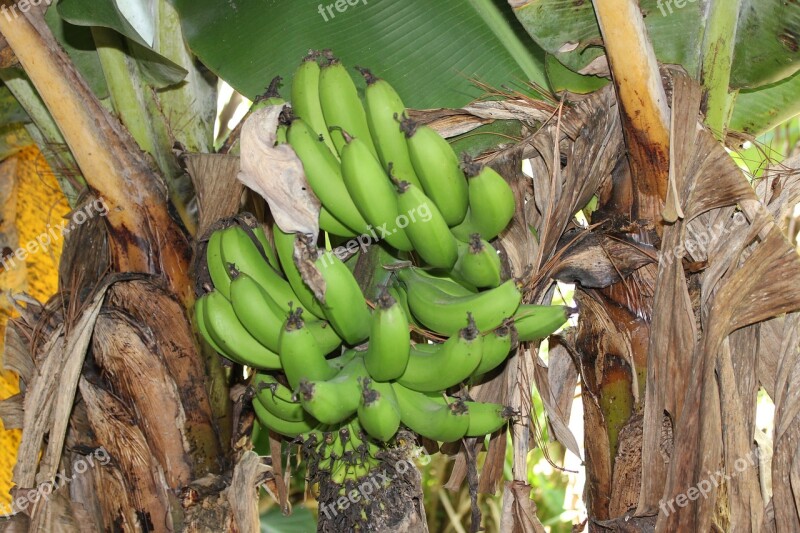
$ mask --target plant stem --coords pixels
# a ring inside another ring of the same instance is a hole
[[[701,79],[707,98],[706,123],[719,140],[724,138],[736,94],[728,92],[741,0],[710,0],[706,16],[707,28],[704,38]]]

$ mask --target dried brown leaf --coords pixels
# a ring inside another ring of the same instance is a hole
[[[257,533],[261,531],[258,502],[258,491],[257,487],[263,479],[266,473],[270,471],[269,467],[263,464],[260,457],[254,451],[246,451],[240,458],[233,470],[231,485],[227,490],[227,498],[232,510],[238,531],[242,533]]]
[[[509,533],[544,533],[545,529],[536,515],[537,507],[530,495],[531,486],[526,483],[517,481],[508,481],[505,486],[503,497],[503,506],[502,521],[500,527],[501,531]]]
[[[29,384],[25,396],[23,434],[14,471],[14,481],[18,486],[33,487],[37,480],[36,472],[41,448],[44,442],[44,435],[48,434],[47,450],[42,458],[38,481],[43,482],[53,479],[60,461],[65,437],[83,363],[91,338],[93,328],[108,288],[116,279],[109,278],[95,293],[90,302],[72,326],[68,335],[64,333],[64,326],[59,327],[50,338],[43,351],[44,362],[38,372]]]
[[[265,107],[251,114],[245,121],[241,136],[241,168],[237,177],[242,183],[264,198],[268,203],[276,223],[284,232],[317,235],[319,230],[318,221],[320,205],[305,176],[302,163],[289,144],[282,144],[275,146],[278,118],[283,105]]]

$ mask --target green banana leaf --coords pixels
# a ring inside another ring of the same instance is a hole
[[[730,90],[742,90],[735,102],[729,129],[759,135],[800,112],[796,97],[799,82],[795,75],[800,69],[800,3],[781,0],[742,0],[730,76]],[[515,4],[514,13],[531,36],[542,48],[570,70],[578,72],[604,53],[601,47],[601,36],[591,2],[575,2],[567,0],[530,0]],[[640,0],[640,6],[656,56],[661,63],[681,64],[693,77],[698,78],[706,25],[705,2],[697,0]],[[548,72],[554,90],[571,89],[574,82],[564,75],[557,79],[558,68],[548,60]]]
[[[601,36],[592,3],[588,1],[578,2],[566,0],[529,0],[525,2],[515,2],[514,13],[531,36],[546,52],[554,55],[560,62],[573,71],[579,71],[603,54]],[[689,2],[681,9],[674,8],[670,15],[667,4],[673,0],[641,0],[640,3],[649,35],[657,57],[662,63],[682,64],[690,74],[696,75],[698,70],[703,24],[700,2]]]
[[[45,20],[58,42],[63,46],[73,63],[88,83],[93,92],[100,100],[108,97],[108,89],[90,29],[85,27],[73,25],[61,18],[54,6],[50,6],[45,15]]]
[[[157,23],[156,12],[157,0],[60,0],[57,6],[58,13],[65,21],[77,26],[97,26],[111,28],[128,38],[128,51],[137,60],[148,83],[157,89],[180,83],[188,73],[185,69],[154,51]]]
[[[800,3],[781,0],[742,0],[730,84],[732,89],[753,88],[776,82],[792,75],[800,68]],[[514,12],[533,39],[546,51],[555,55],[566,67],[578,72],[603,53],[600,32],[591,2],[575,2],[567,0],[529,0],[515,5]],[[662,63],[681,64],[691,75],[697,75],[704,31],[706,26],[704,2],[697,0],[641,0],[640,5],[656,56]]]
[[[729,129],[755,135],[759,135],[775,127],[800,113],[800,71],[791,77],[771,85],[750,91],[742,91],[738,94],[729,126]]]
[[[734,57],[731,73],[731,86],[735,88],[755,88],[787,79],[800,69],[800,11],[799,2],[780,0],[743,0],[737,30]]]
[[[11,93],[5,85],[0,85],[0,125],[11,125],[26,124],[31,122],[30,118],[18,101]]]
[[[525,85],[529,80],[545,87],[544,55],[525,33],[513,16],[507,2],[500,0],[342,0],[335,1],[295,0],[288,2],[241,0],[222,2],[216,0],[171,0],[180,13],[185,37],[202,62],[236,89],[251,99],[263,92],[273,76],[284,76],[283,94],[288,95],[292,73],[308,50],[329,48],[349,66],[358,65],[367,67],[394,85],[410,108],[460,107],[483,94],[469,80],[476,78],[493,86],[505,85],[530,94]]]
[[[569,69],[565,66],[552,54],[547,54],[546,61],[546,70],[551,89],[556,92],[568,91],[580,94],[587,94],[597,90],[607,85],[610,81],[609,79],[591,75],[582,75]]]

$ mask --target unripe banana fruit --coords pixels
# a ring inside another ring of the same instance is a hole
[[[311,331],[305,325],[302,315],[302,310],[298,310],[290,315],[280,332],[279,345],[280,361],[290,386],[295,391],[303,379],[324,380],[332,378],[336,373],[335,369],[331,367],[325,357],[325,353],[322,349]]]
[[[514,414],[514,410],[509,407],[500,404],[468,401],[465,402],[467,408],[470,420],[466,436],[471,437],[482,437],[493,433],[504,427],[508,421]]]
[[[387,442],[396,434],[401,422],[401,417],[396,395],[391,384],[387,383],[375,383],[368,379],[364,379],[362,385],[362,401],[357,410],[359,423],[371,437],[382,442]]]
[[[324,117],[334,145],[341,156],[345,141],[342,131],[347,131],[350,135],[361,139],[370,153],[377,158],[377,152],[372,141],[366,115],[353,80],[343,65],[338,60],[332,59],[323,66],[319,78],[319,98]]]
[[[458,257],[458,251],[457,242],[444,219],[434,203],[415,185],[406,181],[396,182],[398,211],[402,213],[416,213],[415,220],[404,229],[415,251],[419,254],[420,258],[431,266],[447,270],[453,267]],[[424,213],[428,213],[427,218],[419,215]]]
[[[414,249],[404,230],[398,226],[399,210],[394,188],[385,170],[361,138],[351,137],[348,131],[345,135],[346,143],[341,150],[342,166],[342,174],[347,190],[364,219],[380,232],[379,239],[384,239],[393,247],[402,251]]]
[[[389,83],[376,77],[367,69],[356,67],[364,77],[367,83],[365,94],[365,106],[367,121],[379,158],[384,168],[392,167],[394,176],[400,181],[406,181],[422,188],[411,161],[404,133],[399,129],[399,123],[406,110],[401,98]]]
[[[293,398],[292,392],[285,386],[279,382],[272,376],[268,374],[257,372],[253,378],[252,384],[255,394],[254,399],[272,414],[286,421],[297,422],[302,421],[308,417],[301,404]]]
[[[314,192],[319,199],[323,207],[336,220],[348,228],[351,233],[363,233],[368,231],[368,224],[360,214],[349,194],[342,177],[341,167],[338,160],[304,121],[297,119],[290,124],[288,135],[288,141],[302,162],[305,174]],[[319,221],[323,222],[322,214]]]
[[[258,421],[265,427],[281,435],[292,438],[311,431],[320,424],[311,417],[307,415],[304,419],[298,422],[285,420],[272,414],[258,401],[253,401],[252,404]]]
[[[500,326],[506,318],[513,316],[520,304],[522,295],[516,281],[512,279],[495,288],[466,296],[453,296],[440,289],[435,283],[425,282],[424,278],[406,272],[408,268],[397,272],[398,278],[405,286],[411,311],[421,323],[435,332],[445,335],[453,335],[466,325],[466,315],[471,312],[479,330],[488,331]]]
[[[454,235],[463,241],[469,241],[471,234],[478,233],[486,240],[492,240],[507,227],[513,217],[516,207],[515,195],[506,180],[490,167],[475,163],[471,159],[466,159],[463,167],[468,180],[469,210],[463,222],[452,228]]]
[[[483,338],[475,327],[475,324],[470,314],[467,319],[469,325],[440,345],[416,345],[411,350],[408,365],[403,375],[397,379],[397,383],[415,391],[426,392],[443,391],[463,381],[473,373],[480,363],[482,356]]]
[[[521,305],[514,316],[514,326],[517,332],[519,341],[534,341],[544,339],[553,333],[566,323],[570,314],[573,310],[567,306],[555,305]]]
[[[425,192],[434,202],[449,226],[455,226],[464,220],[468,205],[468,189],[466,180],[460,168],[458,158],[448,142],[429,126],[418,124],[409,118],[404,118],[401,125],[406,137],[412,164]]]
[[[326,285],[324,296],[320,301],[323,310],[328,320],[339,335],[349,344],[354,346],[362,342],[370,335],[370,312],[357,281],[347,266],[333,252],[324,252],[313,263]]]
[[[323,423],[330,424],[337,424],[352,416],[357,410],[361,401],[361,382],[367,375],[362,356],[357,355],[334,377],[327,380],[316,380],[302,379],[298,388],[298,393],[304,409],[316,419]]]
[[[299,303],[309,312],[318,318],[324,318],[325,314],[310,288],[303,281],[302,276],[295,263],[294,255],[295,253],[295,243],[298,237],[295,233],[290,234],[283,232],[275,223],[273,226],[273,236],[278,256],[284,273]]]
[[[220,292],[226,298],[230,298],[230,285],[231,281],[228,273],[228,269],[222,257],[221,242],[222,236],[227,230],[218,230],[211,234],[207,243],[206,254],[206,259],[208,271],[215,290]]]
[[[319,87],[320,77],[320,68],[317,62],[318,53],[312,51],[309,55],[304,58],[294,75],[291,93],[293,114],[307,123],[317,138],[321,138],[326,147],[338,162],[338,156],[326,124],[320,101]]]
[[[236,225],[223,231],[220,243],[222,261],[228,268],[228,273],[231,280],[241,273],[247,274],[264,288],[276,303],[287,313],[293,307],[299,307],[296,296],[289,283],[282,277],[280,273],[270,266],[267,260],[251,237],[240,226]],[[230,281],[228,291],[230,295]]]
[[[221,348],[223,354],[235,362],[259,369],[281,369],[281,362],[278,355],[259,343],[244,327],[239,321],[230,303],[221,293],[215,291],[204,295],[205,301],[201,306],[203,313],[203,322],[210,337],[216,345]]]
[[[444,406],[424,393],[413,391],[395,382],[392,386],[395,392],[397,399],[402,421],[408,428],[422,436],[436,441],[447,442],[454,442],[465,436],[469,428],[469,417],[467,409],[463,402],[457,401]]]
[[[480,363],[472,374],[475,378],[495,369],[505,361],[511,351],[513,340],[512,342],[511,328],[514,326],[512,321],[510,326],[504,325],[484,335],[482,358]]]
[[[231,303],[237,317],[247,331],[263,345],[275,352],[279,352],[279,339],[281,330],[289,315],[269,294],[263,287],[247,274],[239,273],[231,284]],[[306,322],[306,326],[311,330],[323,353],[329,353],[341,345],[342,340],[328,323],[323,321]]]
[[[458,251],[458,258],[452,270],[453,276],[463,279],[467,283],[479,288],[493,288],[499,286],[502,281],[501,277],[502,269],[500,258],[495,248],[476,233],[470,235],[469,244],[459,242]]]
[[[371,378],[379,382],[394,380],[402,375],[408,365],[410,348],[410,333],[408,320],[402,307],[385,289],[379,296],[376,302],[376,307],[372,315],[368,350],[364,356],[366,368]]]

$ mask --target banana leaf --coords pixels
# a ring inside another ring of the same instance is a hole
[[[460,107],[483,94],[470,81],[474,78],[493,86],[506,85],[530,94],[526,84],[529,80],[545,87],[544,55],[519,26],[507,3],[501,0],[340,0],[336,1],[296,0],[289,2],[242,0],[223,2],[216,0],[171,0],[180,13],[185,36],[191,48],[209,68],[250,99],[261,94],[274,76],[284,76],[283,94],[288,95],[292,73],[309,48],[320,49],[330,48],[349,66],[358,65],[367,67],[394,85],[410,108]]]

